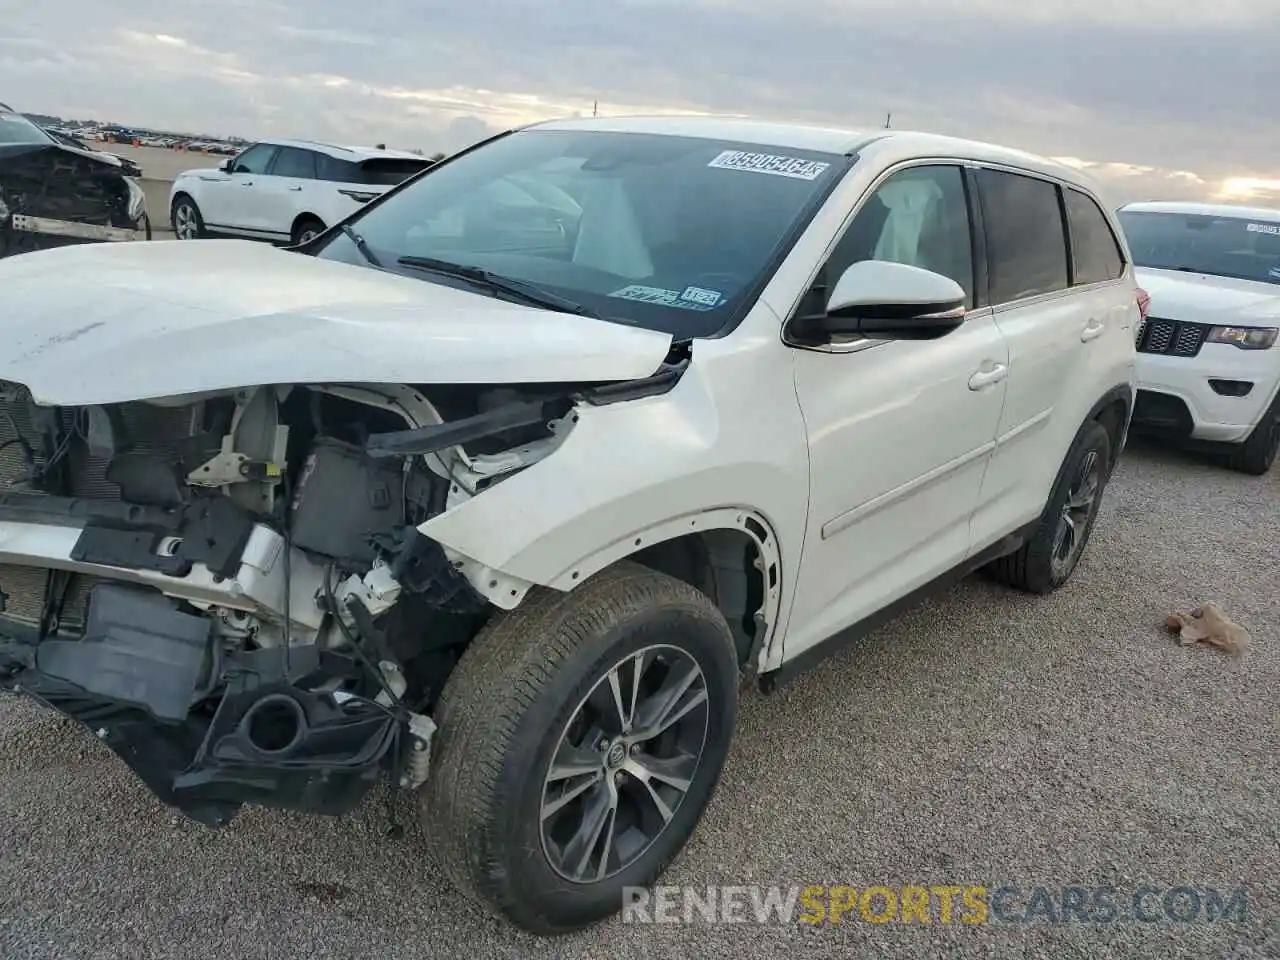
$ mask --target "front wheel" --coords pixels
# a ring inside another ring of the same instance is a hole
[[[430,777],[422,795],[421,814],[444,871],[459,888],[520,928],[546,936],[586,927],[621,910],[626,888],[651,885],[687,842],[717,786],[730,743],[737,708],[738,670],[732,635],[721,613],[706,596],[677,579],[625,562],[594,576],[570,593],[533,594],[518,610],[496,616],[474,641],[445,687],[436,714],[439,731]]]
[[[1107,430],[1095,421],[1088,421],[1079,431],[1063,463],[1043,514],[1030,539],[1016,552],[992,562],[989,569],[994,577],[1007,585],[1032,593],[1045,594],[1065,584],[1073,572],[1088,542],[1112,468],[1112,444]]]
[[[192,240],[202,238],[205,234],[205,226],[199,209],[193,200],[185,196],[180,196],[174,202],[171,213],[171,220],[175,236],[179,240]]]
[[[1262,476],[1269,472],[1275,461],[1280,447],[1280,393],[1245,441],[1235,446],[1228,455],[1227,464],[1234,471],[1254,476]]]

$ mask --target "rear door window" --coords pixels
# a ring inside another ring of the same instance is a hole
[[[1067,289],[1069,284],[1067,236],[1057,187],[1054,183],[1029,176],[982,168],[975,173],[980,192],[987,249],[991,304],[998,305]]]
[[[276,176],[303,179],[315,179],[316,173],[316,155],[311,151],[283,146],[278,154],[270,173]]]
[[[1116,279],[1122,275],[1125,265],[1119,242],[1098,204],[1089,196],[1077,190],[1068,188],[1064,192],[1065,204],[1071,236],[1072,253],[1074,262],[1074,280],[1077,285],[1103,282]]]

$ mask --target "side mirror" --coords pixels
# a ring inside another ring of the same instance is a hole
[[[233,172],[235,157],[224,160],[219,166],[218,169],[229,174]]]
[[[936,339],[955,329],[964,322],[966,293],[957,282],[940,274],[918,267],[888,261],[868,260],[852,264],[838,279],[829,297],[825,315],[805,319],[805,328],[824,335],[855,334],[882,339]]]

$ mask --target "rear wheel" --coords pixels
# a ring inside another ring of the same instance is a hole
[[[1280,393],[1276,398],[1259,423],[1244,442],[1235,446],[1229,454],[1227,462],[1231,470],[1260,477],[1268,473],[1275,461],[1280,445]]]
[[[327,228],[319,219],[312,217],[300,219],[294,227],[292,234],[292,243],[296,246],[306,243],[313,239]]]
[[[685,845],[717,785],[730,742],[736,711],[739,672],[732,637],[724,618],[707,597],[680,581],[626,562],[596,575],[569,594],[546,592],[492,621],[473,643],[448,681],[436,713],[439,730],[431,776],[422,794],[421,814],[442,866],[457,886],[500,916],[531,932],[554,935],[585,927],[621,910],[625,888],[650,885]]]
[[[1047,593],[1065,584],[1073,572],[1088,542],[1112,466],[1111,441],[1106,429],[1095,421],[1089,421],[1081,428],[1061,468],[1045,509],[1032,536],[1017,552],[993,561],[989,568],[995,578],[1018,589],[1040,594]]]
[[[175,199],[171,213],[171,221],[175,235],[178,240],[190,240],[202,238],[206,235],[205,225],[198,207],[194,201],[189,197],[182,195]]]

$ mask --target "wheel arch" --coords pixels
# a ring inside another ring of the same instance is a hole
[[[1125,446],[1134,402],[1134,391],[1130,384],[1112,386],[1091,408],[1086,420],[1098,422],[1106,430],[1112,446],[1112,466]]]
[[[296,237],[300,226],[307,221],[314,221],[319,224],[322,230],[328,229],[324,219],[318,215],[310,212],[304,211],[296,216],[293,220],[290,226],[290,238]]]
[[[621,545],[621,556],[616,544],[587,558],[566,574],[571,584],[614,564],[626,561],[638,563],[686,583],[708,596],[722,612],[733,634],[739,665],[750,676],[757,672],[779,622],[782,592],[782,569],[777,541],[766,519],[751,509],[725,508],[668,520],[632,535]]]
[[[169,206],[170,220],[172,221],[175,209],[180,200],[186,200],[199,208],[198,202],[195,198],[186,188],[176,190],[171,194]]]
[[[636,562],[687,583],[711,598],[726,618],[735,639],[740,665],[748,675],[754,675],[776,635],[782,605],[783,571],[780,546],[772,524],[759,511],[744,507],[717,507],[671,517],[636,530],[582,556],[560,572],[539,581],[543,587],[568,593],[601,571],[625,561]],[[454,563],[482,595],[499,609],[516,609],[535,585],[460,556]]]

